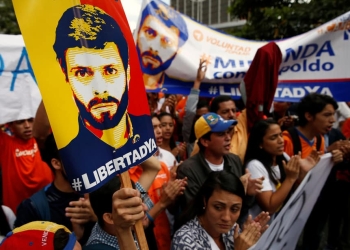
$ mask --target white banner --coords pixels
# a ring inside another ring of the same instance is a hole
[[[21,35],[0,35],[0,124],[2,124],[13,121],[34,117],[37,109],[41,100],[40,92],[37,86],[33,72],[29,60],[27,52],[25,48],[23,39]],[[42,69],[46,71],[51,69]]]
[[[223,34],[197,22],[180,13],[158,0],[144,0],[141,10],[140,17],[134,36],[144,74],[145,85],[148,91],[161,91],[168,93],[188,94],[195,78],[200,58],[204,58],[210,61],[204,83],[201,87],[201,95],[210,97],[222,94],[228,94],[239,99],[240,95],[238,85],[244,77],[251,63],[258,48],[266,44],[266,42],[251,41]],[[284,40],[275,41],[281,49],[283,58],[279,73],[279,84],[275,96],[276,100],[285,100],[296,101],[310,92],[317,92],[331,95],[340,101],[350,101],[350,96],[346,93],[350,92],[350,72],[347,68],[350,51],[350,12],[349,12],[307,33]]]
[[[250,248],[256,250],[268,249],[271,250],[294,250],[298,241],[300,235],[316,201],[327,179],[333,165],[331,153],[322,156],[320,161],[306,176],[302,182],[267,230],[261,237],[255,246]]]

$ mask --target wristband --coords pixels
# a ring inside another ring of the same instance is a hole
[[[150,216],[148,212],[146,212],[146,215],[150,222],[154,223],[154,219]]]

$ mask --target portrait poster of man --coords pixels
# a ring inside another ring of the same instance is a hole
[[[146,5],[141,12],[141,17],[136,39],[137,49],[143,74],[144,83],[147,90],[156,91],[163,90],[167,88],[165,82],[170,82],[171,80],[165,72],[170,66],[189,36],[186,22],[185,21],[184,16],[167,5],[158,0],[154,1],[145,1]]]
[[[131,167],[140,164],[154,153],[156,149],[153,129],[148,108],[144,85],[135,47],[128,23],[120,1],[110,0],[83,0],[79,1],[67,0],[40,0],[20,1],[14,0],[15,10],[34,71],[44,102],[67,176],[76,192],[85,193],[90,192],[98,188],[112,177],[127,170]]]

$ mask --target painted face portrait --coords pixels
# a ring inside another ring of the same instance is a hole
[[[108,129],[116,126],[126,111],[127,96],[126,92],[127,86],[126,72],[125,72],[119,51],[117,47],[114,43],[110,42],[103,49],[81,48],[69,48],[66,53],[67,69],[67,76],[73,92],[76,103],[83,118],[94,127],[98,129]]]
[[[179,41],[179,30],[175,27],[168,27],[165,25],[155,17],[149,15],[144,21],[140,29],[138,40],[138,48],[140,52],[141,60],[141,65],[143,72],[149,74],[154,75],[159,73],[165,70],[169,67],[175,56],[178,49]]]
[[[65,75],[66,81],[70,86],[83,123],[96,129],[101,130],[107,130],[116,127],[127,112],[128,102],[128,83],[129,81],[128,46],[123,34],[115,20],[100,9],[90,5],[80,5],[75,7],[74,12],[67,10],[63,15],[58,24],[56,31],[56,40],[53,47],[57,55],[57,59]],[[75,16],[75,11],[80,13],[79,18]],[[80,27],[89,27],[85,31]]]
[[[137,45],[137,49],[141,62],[141,66],[143,73],[151,75],[156,75],[164,71],[169,67],[176,56],[180,47],[183,45],[188,38],[187,26],[184,20],[179,13],[172,9],[168,6],[151,1],[142,13],[140,27],[138,31]]]

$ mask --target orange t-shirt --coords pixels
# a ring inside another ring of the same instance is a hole
[[[28,141],[24,141],[18,138],[10,136],[3,132],[0,132],[0,167],[2,170],[3,204],[4,205],[10,207],[15,214],[16,210],[21,201],[28,198],[41,189],[53,181],[53,173],[47,164],[43,162],[35,139],[31,137]]]
[[[308,157],[311,153],[313,150],[317,150],[316,146],[317,144],[317,139],[315,136],[314,141],[314,142],[311,146],[308,141],[306,141],[303,137],[299,136],[299,137],[301,144],[301,157],[304,158]],[[291,136],[288,131],[283,131],[284,145],[284,150],[289,156],[293,156],[294,155],[294,151],[293,142]],[[320,150],[323,154],[324,153],[325,145],[324,139],[322,135],[321,137],[321,141]]]
[[[169,250],[171,246],[170,228],[170,224],[165,211],[162,211],[157,217],[154,221],[154,230],[155,237],[157,244],[159,250]],[[162,186],[167,183],[170,179],[170,173],[166,164],[160,161],[161,168],[154,180],[154,181],[148,191],[149,196],[155,205],[160,199]],[[130,169],[129,172],[130,178],[135,182],[137,182],[141,175],[143,171],[141,167],[137,166]]]

